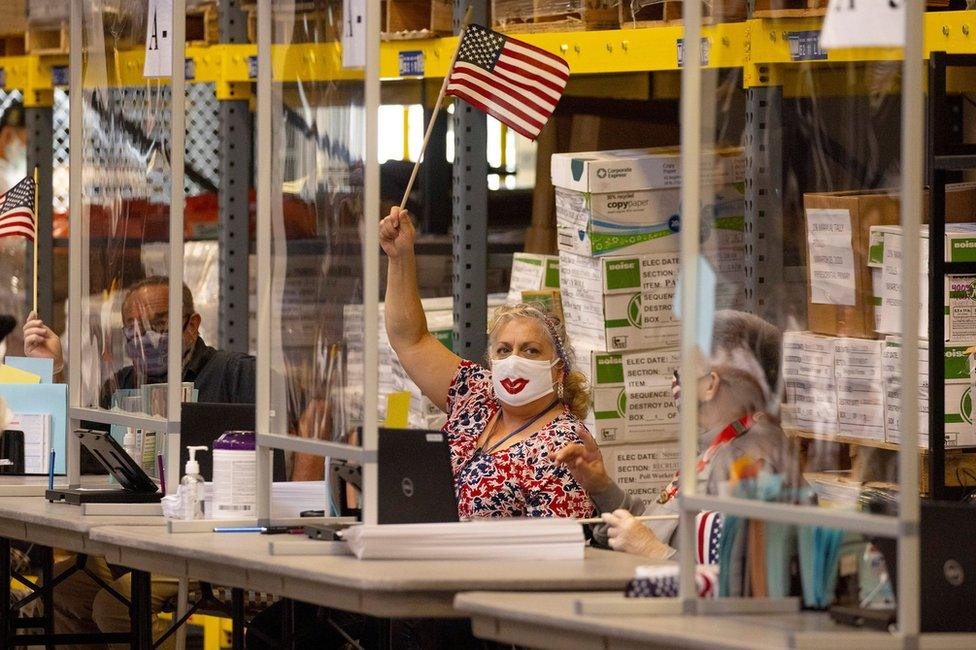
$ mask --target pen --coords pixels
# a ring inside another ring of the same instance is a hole
[[[55,463],[56,451],[52,449],[50,453],[49,463],[48,482],[48,489],[53,491],[54,487]]]
[[[212,532],[219,533],[262,533],[266,531],[267,527],[215,527]]]
[[[161,492],[166,495],[166,488],[163,455],[158,453],[157,458],[158,473],[160,484]]]
[[[678,519],[678,514],[672,515],[657,515],[635,516],[634,519],[641,521],[655,521],[674,520]],[[577,519],[576,522],[582,524],[593,524],[604,523],[603,517],[595,517],[593,518]]]
[[[262,534],[270,535],[279,534],[304,534],[305,530],[304,527],[280,526],[271,526],[262,531]]]

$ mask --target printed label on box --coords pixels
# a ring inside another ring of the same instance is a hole
[[[653,503],[659,493],[674,477],[680,466],[678,447],[677,443],[655,443],[644,445],[629,445],[618,447],[611,447],[607,450],[614,477],[618,485],[627,492],[642,499],[647,503]]]
[[[819,304],[844,305],[855,305],[854,251],[852,245],[852,233],[850,211],[842,209],[806,209],[806,215],[810,270],[811,302]]]
[[[976,276],[949,276],[946,281],[948,296],[947,304],[949,311],[949,328],[946,334],[952,341],[969,340],[976,340]]]

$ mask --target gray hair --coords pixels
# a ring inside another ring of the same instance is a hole
[[[780,330],[760,317],[745,312],[730,310],[722,310],[715,313],[711,351],[707,363],[741,398],[744,404],[751,404],[758,410],[768,410],[774,412],[778,410],[781,379],[782,334]]]

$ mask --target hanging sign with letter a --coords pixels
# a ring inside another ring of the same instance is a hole
[[[172,76],[172,0],[149,0],[148,4],[144,70],[143,75],[147,78],[167,78]]]

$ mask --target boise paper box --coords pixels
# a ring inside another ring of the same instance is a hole
[[[592,388],[593,407],[587,424],[599,444],[672,440],[677,437],[677,408],[671,393],[672,376],[679,364],[679,350],[666,350],[623,353],[589,352],[589,380]],[[585,365],[585,357],[581,357],[581,366]]]
[[[901,335],[901,309],[903,293],[903,238],[900,227],[891,227],[880,230],[872,229],[872,236],[876,241],[872,248],[872,262],[878,253],[882,259],[882,303],[878,332],[891,335]],[[966,341],[976,339],[976,277],[959,275],[945,277],[943,295],[945,339],[949,341]],[[954,223],[946,225],[945,244],[945,261],[964,262],[976,261],[976,224]],[[929,296],[929,239],[927,225],[920,230],[919,321],[919,336],[928,340]]]
[[[674,146],[665,148],[631,149],[553,154],[551,161],[551,182],[556,187],[583,193],[597,194],[619,192],[635,192],[650,189],[680,188],[682,180],[680,165],[680,150]],[[701,181],[703,185],[718,186],[743,181],[745,174],[745,161],[741,148],[728,148],[716,152],[712,155],[703,154],[701,165]]]
[[[666,348],[678,345],[680,325],[673,315],[672,309],[679,268],[679,257],[677,252],[631,256],[610,256],[593,258],[560,252],[560,291],[567,333],[573,344],[584,348],[611,351]],[[714,251],[705,255],[715,268],[719,281],[716,287],[716,309],[741,308],[743,300],[743,251],[739,248]]]
[[[804,194],[806,224],[808,271],[808,327],[813,332],[837,336],[873,338],[875,329],[874,294],[872,287],[872,274],[868,263],[870,255],[870,227],[882,225],[897,225],[900,220],[900,201],[897,192],[889,190]],[[969,183],[960,183],[946,187],[946,221],[954,223],[976,221],[976,185]]]
[[[656,501],[660,492],[668,485],[680,468],[679,451],[678,444],[674,442],[652,443],[653,444],[611,446],[603,450],[609,472],[620,487],[627,492],[642,499],[645,503],[650,504]]]
[[[523,253],[514,253],[513,258],[510,285],[507,301],[511,303],[520,302],[522,291],[538,291],[548,289],[559,289],[559,260],[557,256]]]
[[[965,351],[976,342],[965,342],[945,346],[944,374],[944,434],[946,447],[976,447],[976,436],[972,416],[972,380],[969,373],[969,361]],[[902,372],[901,339],[897,337],[887,337],[884,342],[883,365],[885,396],[885,427],[886,441],[890,443],[900,443],[902,438]],[[929,405],[928,342],[919,341],[919,402],[918,443],[920,448],[927,449],[929,433]]]
[[[846,338],[839,338],[834,340],[835,371],[837,390],[837,406],[838,432],[843,435],[884,442],[885,438],[885,426],[884,395],[882,365],[883,341]]]

